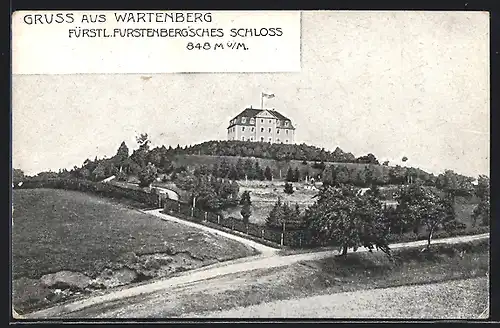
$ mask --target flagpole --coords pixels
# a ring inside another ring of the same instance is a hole
[[[261,94],[261,109],[265,109],[263,107],[263,101],[264,97],[262,91]]]

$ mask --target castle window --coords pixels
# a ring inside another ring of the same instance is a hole
[[[285,121],[285,126],[288,126],[289,122],[287,121]]]
[[[252,126],[251,131],[254,132],[255,128],[254,129]]]
[[[279,134],[280,130],[278,129],[277,128],[276,133]]]
[[[288,143],[288,139],[287,140],[286,138],[285,143]]]
[[[242,127],[242,132],[245,131],[245,127]]]
[[[288,130],[286,130],[286,134],[288,134]]]
[[[253,137],[252,138],[251,136],[250,141],[253,141]]]
[[[246,123],[246,117],[242,117],[242,123]]]
[[[261,123],[265,122],[263,121],[265,120],[261,119]]]
[[[269,120],[269,123],[272,123],[272,120]]]
[[[264,132],[264,128],[262,126],[261,131],[262,132]]]
[[[241,138],[242,141],[245,141],[245,137],[243,135]]]
[[[278,138],[275,140],[278,142],[280,142],[280,139]]]
[[[272,137],[269,137],[268,139],[271,144],[272,141]]]
[[[262,142],[264,141],[264,137],[259,138],[261,139],[261,143]]]
[[[272,131],[272,128],[269,128],[269,133],[273,132]]]
[[[255,119],[253,118],[251,118],[250,121],[251,124],[254,124],[255,123]]]

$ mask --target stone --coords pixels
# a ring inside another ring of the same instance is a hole
[[[82,290],[90,284],[91,280],[88,276],[78,272],[66,271],[60,271],[53,274],[49,274],[42,276],[40,280],[41,284],[49,288],[65,290],[64,289]]]

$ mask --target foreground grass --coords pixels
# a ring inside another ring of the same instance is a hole
[[[402,249],[395,251],[394,262],[389,261],[382,253],[352,253],[346,258],[333,257],[316,261],[308,261],[283,268],[266,269],[232,275],[203,282],[203,286],[189,286],[175,290],[173,297],[164,302],[162,316],[181,316],[186,313],[200,313],[208,311],[217,311],[275,301],[338,293],[402,286],[427,284],[453,280],[481,277],[485,277],[489,270],[489,240],[481,240],[463,244],[449,245],[433,245],[431,252],[421,252],[421,248]]]
[[[43,302],[49,291],[40,286],[38,279],[46,274],[66,270],[79,272],[95,278],[106,268],[117,262],[126,264],[137,256],[160,253],[171,255],[182,254],[186,255],[187,260],[203,265],[251,255],[255,252],[246,246],[232,240],[203,233],[196,229],[179,224],[164,221],[105,199],[74,191],[43,189],[14,190],[13,199],[14,209],[13,216],[12,239],[14,294],[14,301],[25,310]]]
[[[488,305],[488,281],[486,277],[461,280],[455,280],[431,284],[365,290],[359,291],[316,296],[298,299],[269,302],[247,307],[241,307],[228,310],[203,313],[201,317],[220,318],[281,318],[334,318],[415,319],[476,319]],[[191,317],[196,315],[188,313],[183,317]]]

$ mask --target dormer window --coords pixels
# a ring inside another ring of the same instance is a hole
[[[285,121],[285,126],[288,126],[289,124],[289,122],[287,121]]]
[[[251,118],[250,121],[251,124],[254,124],[255,123],[255,119],[253,118]]]
[[[246,123],[246,117],[242,117],[241,121],[242,119],[242,123]]]

